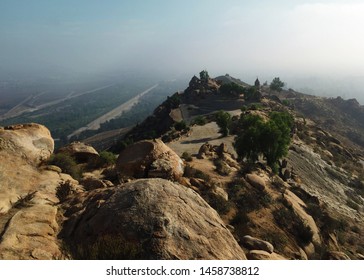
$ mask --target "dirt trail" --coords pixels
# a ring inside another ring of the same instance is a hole
[[[233,147],[234,136],[222,137],[219,132],[219,128],[215,122],[212,122],[202,126],[192,126],[190,132],[188,136],[184,136],[177,140],[166,144],[178,154],[178,155],[182,155],[183,152],[187,152],[193,155],[197,154],[202,144],[208,142],[212,145],[219,145],[224,142],[227,146],[229,152],[235,155],[237,155]]]

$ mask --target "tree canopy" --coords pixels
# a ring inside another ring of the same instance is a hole
[[[208,70],[203,70],[199,73],[200,77],[200,80],[203,81],[208,81],[209,77],[209,75],[207,71]]]
[[[272,112],[269,116],[269,120],[264,122],[263,118],[257,115],[243,115],[239,121],[239,130],[238,135],[235,141],[235,148],[240,159],[246,159],[251,162],[256,162],[261,154],[266,160],[268,165],[275,171],[277,170],[278,160],[285,156],[287,153],[291,138],[291,132],[294,122],[293,118],[288,112]]]
[[[223,135],[224,136],[228,136],[229,134],[229,130],[231,123],[231,115],[227,112],[221,110],[217,113],[215,115],[217,125],[220,127],[220,131]]]
[[[284,82],[281,81],[279,77],[275,77],[272,81],[270,85],[270,89],[273,90],[280,92],[284,86],[285,85]]]

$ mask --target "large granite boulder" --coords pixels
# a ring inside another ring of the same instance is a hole
[[[5,151],[5,152],[17,155],[27,160],[28,163],[34,163],[36,164],[49,158],[49,156],[53,153],[54,147],[54,141],[51,136],[50,132],[45,126],[33,123],[28,124],[14,125],[6,127],[0,127],[0,151]]]
[[[217,213],[194,191],[181,185],[173,183],[164,179],[140,179],[118,187],[93,191],[81,194],[71,204],[65,214],[70,216],[68,221],[64,226],[62,235],[70,247],[74,258],[117,259],[246,259],[244,253]]]
[[[73,157],[77,160],[76,161],[81,163],[84,162],[89,162],[98,158],[99,156],[98,152],[90,145],[80,142],[72,142],[72,143],[66,146],[59,149],[59,153],[63,153]]]
[[[116,167],[118,172],[121,177],[138,178],[161,178],[173,180],[177,180],[184,175],[184,164],[180,157],[160,140],[144,140],[146,141],[141,141],[128,147],[120,153]]]
[[[273,253],[274,249],[273,245],[270,243],[266,241],[253,237],[249,235],[247,235],[242,238],[242,241],[241,241],[244,247],[251,250],[261,250],[265,251],[269,253]]]

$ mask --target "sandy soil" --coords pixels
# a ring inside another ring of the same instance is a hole
[[[202,144],[208,142],[212,145],[219,145],[224,142],[227,146],[230,153],[236,155],[235,151],[233,147],[234,136],[230,136],[222,138],[219,132],[219,128],[215,122],[211,122],[203,126],[192,126],[189,135],[184,136],[177,140],[166,144],[179,155],[182,155],[183,152],[187,152],[193,155],[197,154]]]

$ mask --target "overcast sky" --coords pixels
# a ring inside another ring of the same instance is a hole
[[[267,76],[364,76],[364,1],[326,1],[262,0],[258,1],[170,0],[129,0],[0,0],[0,66],[2,70],[49,71],[46,69],[61,69],[79,71],[104,71],[110,69],[128,67],[142,68],[155,71],[163,70],[173,74],[190,73],[198,73],[200,69],[206,69],[214,75],[229,73],[238,77]]]

